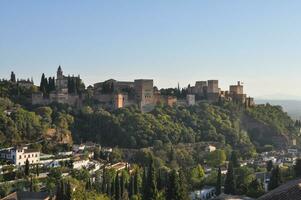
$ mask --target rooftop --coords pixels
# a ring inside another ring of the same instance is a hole
[[[297,200],[301,199],[301,179],[296,179],[298,180],[293,180],[286,183],[282,185],[268,193],[259,198],[258,200]]]
[[[27,153],[35,153],[40,152],[38,150],[34,149],[25,149],[24,152]]]
[[[49,195],[47,193],[43,192],[15,192],[1,199],[2,200],[47,200],[49,199]]]

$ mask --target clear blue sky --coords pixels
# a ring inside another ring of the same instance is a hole
[[[219,79],[222,89],[226,89],[228,85],[240,80],[244,81],[247,92],[253,96],[263,96],[275,94],[283,94],[295,96],[301,96],[301,19],[301,0],[295,0],[184,0],[90,0],[86,1],[68,0],[52,0],[48,1],[34,0],[0,0],[0,77],[8,77],[12,69],[21,78],[33,77],[37,84],[43,71],[47,76],[54,75],[58,65],[62,65],[65,74],[80,74],[87,85],[110,78],[114,78],[118,80],[131,80],[137,78],[153,78],[158,87],[175,87],[179,81],[181,86],[185,86],[189,83],[193,84],[196,80]]]

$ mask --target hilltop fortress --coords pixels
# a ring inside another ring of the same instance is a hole
[[[92,86],[85,88],[79,76],[77,77],[64,76],[62,68],[59,66],[55,80],[50,78],[45,89],[45,83],[43,86],[43,74],[41,82],[40,91],[36,93],[32,94],[32,105],[47,105],[54,102],[72,105],[75,106],[81,106],[85,100],[90,99],[101,106],[116,109],[133,105],[137,105],[144,113],[152,110],[156,104],[165,104],[170,106],[177,105],[189,106],[201,101],[206,101],[211,103],[215,103],[221,101],[232,101],[249,107],[254,105],[254,99],[244,94],[243,87],[240,81],[235,85],[231,85],[228,91],[222,91],[219,87],[218,80],[197,81],[193,87],[189,85],[186,89],[175,88],[163,89],[159,90],[154,85],[154,81],[151,79],[137,79],[133,81],[119,81],[112,79],[102,82],[96,83]]]
[[[41,82],[40,88],[40,92],[39,92],[32,94],[32,104],[35,105],[39,104],[42,105],[46,105],[50,104],[54,102],[65,104],[74,105],[80,106],[82,101],[79,94],[78,94],[77,90],[71,91],[70,86],[71,81],[81,81],[79,76],[77,77],[64,76],[63,73],[61,66],[58,67],[56,80],[53,79],[53,84],[50,77],[49,80],[50,81],[43,84],[43,79]],[[42,89],[42,85],[46,87],[45,84],[49,86],[47,88],[43,88]]]

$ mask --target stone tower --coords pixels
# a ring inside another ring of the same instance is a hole
[[[66,77],[64,77],[63,72],[61,66],[59,66],[57,72],[56,84],[56,88],[57,92],[68,93],[68,81]]]
[[[139,80],[134,80],[134,87],[136,98],[137,101],[139,106],[143,112],[146,111],[150,111],[154,106],[154,99],[153,84],[153,80],[149,79],[137,79]]]
[[[63,77],[63,72],[61,68],[61,66],[59,66],[57,72],[57,79],[62,79]]]

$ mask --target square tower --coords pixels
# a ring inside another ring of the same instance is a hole
[[[151,79],[139,79],[134,81],[134,85],[135,95],[137,101],[141,109],[142,108],[143,110],[143,107],[149,105],[153,105],[154,103],[154,99],[153,84],[153,80]]]

